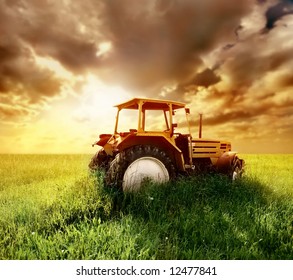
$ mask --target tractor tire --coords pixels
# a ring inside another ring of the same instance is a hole
[[[107,170],[109,165],[109,157],[106,153],[104,149],[103,148],[97,152],[92,158],[88,166],[90,169],[90,170],[94,172],[95,171],[99,168],[103,170]]]
[[[159,183],[163,183],[173,179],[176,175],[174,164],[166,152],[154,146],[146,145],[138,145],[127,149],[116,155],[115,159],[111,163],[108,171],[106,174],[105,183],[109,186],[115,187],[126,192],[129,191],[138,191],[146,180],[151,180]]]
[[[231,164],[231,170],[229,176],[232,181],[235,181],[241,178],[243,174],[243,169],[244,161],[239,159],[237,156],[235,156]]]

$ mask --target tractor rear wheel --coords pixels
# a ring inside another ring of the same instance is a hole
[[[142,185],[147,179],[155,182],[162,183],[166,182],[175,177],[176,174],[174,164],[166,152],[156,147],[148,145],[138,145],[127,149],[116,155],[115,159],[111,163],[105,179],[108,186],[113,186],[124,191],[136,191],[140,189]]]
[[[235,156],[232,162],[231,166],[231,170],[230,177],[232,180],[233,181],[237,180],[242,177],[243,171],[243,161],[238,158],[239,157]]]
[[[90,170],[92,171],[96,171],[98,168],[106,170],[108,169],[109,159],[109,157],[103,148],[97,152],[92,158],[88,166],[89,166]]]

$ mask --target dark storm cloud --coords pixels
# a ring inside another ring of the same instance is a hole
[[[36,111],[36,105],[48,102],[50,98],[59,96],[66,81],[53,71],[38,64],[35,56],[53,60],[57,62],[74,76],[92,73],[109,84],[119,84],[134,91],[137,96],[144,95],[157,97],[163,87],[174,83],[176,90],[166,92],[167,99],[190,100],[202,86],[209,89],[204,100],[207,105],[220,100],[227,111],[213,112],[214,116],[207,116],[207,124],[224,123],[230,119],[238,121],[250,118],[269,112],[259,106],[251,112],[244,100],[252,100],[253,89],[262,90],[258,84],[265,83],[269,73],[281,71],[285,72],[274,76],[274,86],[286,90],[292,86],[292,75],[284,70],[292,66],[292,47],[285,44],[281,45],[285,37],[289,40],[289,28],[276,25],[279,20],[286,21],[291,14],[291,1],[253,1],[241,0],[236,3],[232,0],[176,0],[148,0],[142,1],[130,0],[116,1],[112,0],[56,1],[42,0],[20,1],[15,0],[0,2],[0,96],[6,97],[0,99],[2,119],[15,116],[30,115]],[[248,27],[241,21],[257,6],[264,7],[259,16],[263,18],[263,24],[255,34],[243,36],[254,22]],[[272,106],[279,100],[276,96],[269,96],[273,92],[278,95],[277,88],[273,90],[265,89],[259,98],[263,98],[265,104]],[[220,49],[216,58],[208,65],[203,57],[216,49]],[[99,45],[104,42],[109,42],[112,47],[108,53],[99,55]],[[261,32],[264,26],[271,32]],[[19,98],[6,98],[15,95]],[[278,32],[285,35],[280,38]]]
[[[92,41],[84,41],[82,36],[78,37],[74,29],[76,29],[76,24],[70,15],[66,19],[66,11],[68,10],[65,5],[62,13],[62,5],[55,4],[51,1],[2,1],[0,4],[0,96],[4,97],[0,100],[0,114],[4,120],[8,118],[21,120],[24,115],[31,115],[31,111],[39,107],[39,111],[45,103],[52,98],[60,95],[65,81],[54,70],[50,69],[43,65],[39,65],[35,55],[48,59],[52,59],[73,72],[81,72],[80,69],[86,69],[94,63],[95,53],[96,49]],[[5,102],[2,100],[10,100]]]
[[[5,6],[5,2],[0,3],[0,26],[1,31],[0,36],[0,95],[6,96],[8,95],[21,96],[23,101],[27,102],[27,104],[43,101],[43,97],[50,97],[59,94],[61,86],[61,80],[51,71],[45,68],[41,68],[37,65],[32,52],[32,46],[22,41],[21,36],[26,27],[25,21],[18,12],[23,6],[21,1],[9,1],[9,6]],[[5,104],[1,108],[1,112],[5,115],[7,111],[4,110]],[[24,113],[29,111],[29,109],[22,111]],[[14,5],[18,5],[16,10]]]
[[[95,34],[94,30],[87,30],[87,34],[81,30],[83,24],[82,19],[86,19],[82,13],[83,9],[90,15],[91,11],[86,10],[88,1],[84,1],[83,5],[80,4],[78,10],[78,4],[67,5],[65,0],[58,2],[42,0],[32,0],[30,1],[7,1],[8,5],[2,4],[1,11],[1,25],[8,43],[14,45],[19,48],[24,46],[32,48],[37,54],[41,56],[54,58],[66,67],[75,72],[81,71],[96,65],[97,59],[96,55],[97,49],[95,42],[96,38],[90,36]],[[89,18],[88,28],[91,27]],[[98,12],[96,12],[96,17],[98,16]]]
[[[283,69],[287,70],[286,78],[282,78],[287,86],[292,86],[291,74],[289,70],[293,61],[292,51],[293,53],[293,46],[286,43],[287,39],[286,36],[290,35],[290,30],[285,30],[281,27],[278,28],[276,28],[276,32],[270,34],[265,37],[255,35],[247,40],[239,43],[232,49],[222,54],[225,60],[218,71],[219,75],[224,75],[229,76],[231,90],[236,90],[243,89],[243,95],[253,85],[258,81],[262,80],[267,75],[273,72],[277,73]],[[283,34],[281,38],[280,37],[281,31]],[[279,74],[280,77],[285,75]],[[279,43],[279,47],[275,46]],[[280,41],[280,39],[285,41]]]
[[[233,121],[234,122],[244,121],[248,119],[251,119],[251,117],[256,117],[250,112],[236,111],[232,111],[228,113],[224,113],[220,112],[215,116],[213,117],[205,118],[204,121],[205,125],[216,125],[225,123]],[[197,124],[195,123],[197,122],[192,122],[193,125]]]
[[[265,14],[266,18],[266,23],[265,28],[268,30],[274,28],[276,22],[286,15],[293,14],[293,1],[291,0],[282,0],[270,7],[268,9]]]
[[[158,0],[138,1],[132,0],[116,1],[110,0],[99,1],[87,0],[80,2],[40,0],[22,1],[14,0],[0,2],[0,95],[9,94],[22,96],[25,101],[22,105],[33,103],[44,102],[52,97],[60,95],[63,86],[64,80],[51,70],[38,64],[35,56],[54,60],[74,75],[84,75],[89,72],[96,74],[99,78],[111,84],[119,84],[127,88],[138,90],[143,94],[157,95],[161,87],[170,82],[185,83],[192,80],[200,85],[215,84],[219,78],[212,72],[208,70],[202,72],[204,65],[200,56],[219,44],[230,40],[234,35],[234,29],[238,26],[242,16],[248,12],[251,6],[251,1],[239,0],[236,6],[233,0],[209,0],[205,1],[195,0],[175,1]],[[111,51],[105,55],[98,55],[99,49],[99,43],[109,42],[113,45]]]
[[[193,100],[200,100],[200,104],[205,104],[209,109],[204,116],[204,123],[208,126],[228,125],[238,131],[237,125],[245,122],[258,123],[258,127],[251,126],[250,130],[257,130],[260,124],[266,127],[261,126],[263,132],[269,135],[274,135],[276,130],[284,131],[293,138],[292,120],[293,114],[293,101],[292,94],[293,86],[292,71],[293,63],[292,16],[288,5],[285,13],[277,13],[270,32],[263,32],[263,27],[267,20],[269,14],[264,11],[271,11],[278,7],[292,4],[287,1],[278,2],[264,1],[259,5],[267,5],[268,9],[258,10],[258,17],[254,14],[249,26],[254,28],[254,33],[248,32],[244,22],[242,27],[237,32],[236,40],[219,49],[210,66],[216,65],[216,74],[221,79],[217,83],[202,85],[209,89],[203,94],[198,94],[201,90],[194,81],[184,87],[180,88],[180,92],[176,88],[176,93],[183,95],[187,99],[195,95],[199,98],[193,98]],[[198,106],[196,101],[192,105],[199,112],[205,109]],[[239,131],[245,139],[245,131]],[[188,92],[188,88],[192,89],[194,85],[193,91]],[[269,119],[274,120],[270,126]],[[278,20],[282,20],[281,24],[277,24]],[[260,17],[264,19],[263,24]]]
[[[16,95],[21,95],[30,102],[34,103],[42,100],[43,96],[49,97],[59,93],[61,85],[61,80],[57,78],[53,72],[47,69],[42,69],[37,66],[32,57],[28,49],[24,47],[20,49],[18,45],[10,44],[5,44],[0,38],[0,54],[1,58],[0,67],[0,95],[6,94],[10,92]]]
[[[214,71],[208,68],[203,71],[198,73],[197,73],[192,83],[198,86],[208,87],[212,85],[217,84],[221,79],[220,77],[216,75]]]
[[[109,73],[125,84],[140,90],[144,90],[157,84],[161,86],[170,81],[184,82],[193,78],[202,66],[200,55],[209,51],[217,44],[231,39],[234,35],[234,30],[239,24],[241,17],[248,11],[251,1],[238,1],[236,6],[234,1],[225,0],[217,1],[193,1],[189,0],[183,1],[145,1],[146,5],[142,5],[136,1],[127,0],[125,1],[104,1],[103,20],[107,36],[113,45],[113,57],[108,66],[114,71]]]

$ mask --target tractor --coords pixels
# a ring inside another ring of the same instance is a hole
[[[163,183],[174,179],[181,174],[188,175],[197,174],[205,172],[216,172],[222,174],[234,181],[241,177],[244,169],[244,161],[238,157],[236,152],[231,151],[231,142],[202,138],[202,115],[200,115],[199,128],[199,134],[198,138],[193,138],[190,131],[190,111],[184,103],[174,101],[142,98],[135,98],[117,105],[117,113],[114,134],[103,134],[99,135],[99,140],[91,146],[97,145],[101,147],[91,160],[89,167],[93,172],[99,169],[104,170],[105,174],[105,182],[107,186],[112,186],[124,191],[138,191],[146,180],[150,180],[159,183]],[[185,133],[177,131],[179,125],[175,121],[178,112],[181,112],[180,124],[186,130]],[[128,117],[127,121],[121,120],[121,113]],[[133,127],[129,125],[131,120]],[[127,128],[119,128],[125,126]]]

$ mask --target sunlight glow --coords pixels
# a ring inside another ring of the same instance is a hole
[[[81,101],[83,106],[86,111],[86,113],[92,116],[102,116],[106,119],[111,110],[114,106],[131,98],[131,95],[127,93],[124,89],[118,86],[110,86],[106,85],[101,82],[93,75],[89,74],[86,79],[86,84],[82,88]],[[114,111],[116,112],[116,108]]]
[[[49,57],[44,57],[36,55],[32,48],[31,50],[32,51],[36,64],[39,66],[43,68],[46,68],[52,71],[58,75],[58,77],[69,80],[69,79],[73,79],[73,77],[72,73],[68,71],[57,61]]]
[[[88,131],[91,131],[91,133],[112,133],[114,129],[115,118],[118,110],[114,106],[129,99],[131,99],[131,95],[122,88],[118,86],[109,86],[104,84],[100,81],[93,75],[89,74],[85,80],[85,84],[82,88],[80,94],[78,98],[78,104],[76,104],[71,108],[72,112],[72,119],[81,124],[82,123],[84,127],[88,127]]]
[[[112,48],[112,43],[110,42],[103,42],[99,44],[98,47],[100,49],[96,52],[96,56],[101,56],[105,54],[111,50]]]

